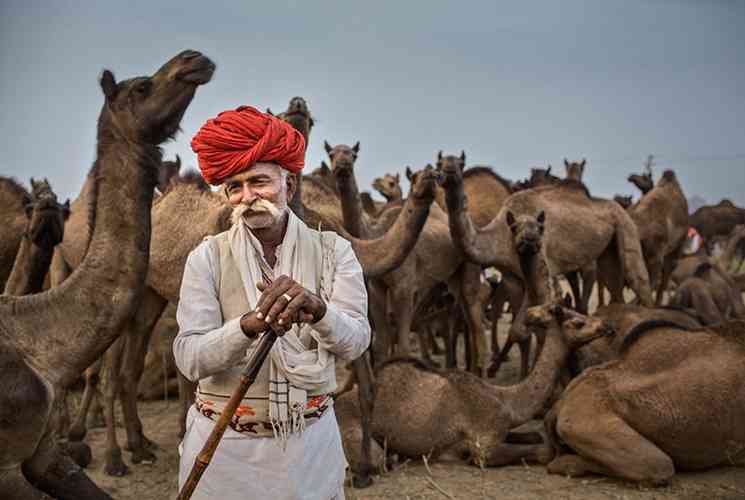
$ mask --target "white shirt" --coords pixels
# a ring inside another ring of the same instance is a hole
[[[333,411],[329,409],[319,421],[308,427],[302,435],[292,435],[284,452],[273,438],[259,438],[236,432],[228,428],[214,457],[192,498],[219,498],[225,500],[254,498],[327,500],[338,495],[344,479],[344,471],[347,465]],[[251,342],[242,332],[238,318],[223,322],[214,270],[219,266],[219,256],[214,246],[202,242],[188,257],[184,272],[177,315],[180,330],[174,342],[174,355],[179,370],[190,380],[195,381],[219,372],[240,362]],[[334,287],[324,317],[313,325],[326,349],[341,359],[353,360],[362,354],[370,343],[370,328],[367,316],[367,297],[362,270],[349,242],[337,237]],[[197,455],[214,425],[213,421],[203,416],[192,407],[187,418],[187,432],[179,448],[181,455],[179,487],[183,485]]]

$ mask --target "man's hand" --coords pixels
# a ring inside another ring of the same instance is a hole
[[[326,313],[326,304],[317,296],[284,274],[274,281],[271,285],[267,286],[263,283],[257,284],[257,288],[263,292],[257,304],[255,312],[258,319],[262,319],[268,324],[280,335],[290,328],[293,323],[314,323],[321,319]]]

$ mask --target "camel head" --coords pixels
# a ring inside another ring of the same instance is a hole
[[[632,205],[633,201],[633,200],[632,196],[627,196],[615,195],[614,197],[614,201],[620,205],[626,210]]]
[[[402,193],[400,185],[400,177],[398,173],[396,175],[386,174],[382,177],[375,178],[372,185],[377,191],[389,201],[398,200],[402,199]]]
[[[419,201],[429,204],[434,200],[436,187],[437,174],[432,165],[428,164],[425,168],[411,174],[409,178],[410,182],[410,187],[409,196]]]
[[[721,259],[724,266],[731,271],[737,273],[745,260],[745,225],[739,224],[731,232],[725,244]]]
[[[314,124],[314,120],[309,110],[307,103],[303,97],[293,97],[288,104],[287,110],[277,116],[291,125],[297,130],[307,139]]]
[[[64,224],[70,213],[69,200],[62,204],[58,203],[57,196],[52,190],[47,179],[37,181],[31,178],[32,193],[30,202],[26,205],[26,213],[28,220],[26,228],[26,234],[35,245],[50,250],[62,241],[64,233]]]
[[[436,169],[439,184],[444,188],[462,186],[463,178],[463,171],[465,167],[466,156],[463,150],[460,156],[449,155],[444,157],[442,151],[438,151]]]
[[[175,161],[162,161],[158,171],[158,188],[162,194],[165,192],[173,179],[178,178],[181,166],[181,160],[178,154]]]
[[[583,158],[581,162],[569,162],[565,157],[564,162],[566,173],[566,178],[575,180],[581,182],[582,180],[586,162],[586,159]]]
[[[635,185],[644,195],[650,191],[654,188],[654,182],[651,173],[646,173],[644,174],[633,174],[629,176],[627,181]]]
[[[570,349],[575,350],[598,338],[614,335],[615,331],[609,321],[580,314],[560,302],[554,302],[529,308],[526,317],[526,325],[532,329],[545,330],[552,328],[559,328]]]
[[[167,62],[151,76],[141,76],[118,82],[111,71],[105,69],[100,80],[100,85],[105,97],[105,103],[99,119],[99,138],[116,137],[133,143],[146,144],[157,146],[174,135],[178,131],[181,120],[195,93],[197,87],[210,81],[216,67],[210,59],[198,52],[191,50],[185,50]]]
[[[543,185],[552,184],[557,182],[561,179],[551,173],[552,167],[550,164],[546,169],[538,168],[531,168],[531,175],[528,183],[530,187],[535,187]]]
[[[542,209],[535,217],[526,215],[520,215],[515,217],[511,211],[506,211],[506,222],[512,233],[514,246],[519,255],[536,255],[541,249],[543,239],[545,218],[545,213]]]
[[[342,144],[332,147],[324,140],[324,146],[331,163],[331,170],[336,177],[348,177],[354,174],[353,168],[359,153],[360,145],[359,141],[352,147]]]

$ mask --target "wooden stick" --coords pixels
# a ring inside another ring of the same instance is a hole
[[[275,331],[269,330],[261,338],[257,347],[252,354],[241,374],[239,383],[221,414],[205,444],[196,458],[187,480],[178,495],[177,500],[189,500],[196,488],[202,475],[208,466],[235,412],[246,393],[255,380],[258,373],[277,338]]]

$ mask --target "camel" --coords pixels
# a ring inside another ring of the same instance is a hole
[[[670,323],[684,328],[693,329],[702,327],[702,323],[688,310],[675,308],[671,306],[650,308],[634,304],[621,304],[617,303],[599,307],[591,318],[604,321],[614,330],[615,335],[595,340],[576,350],[573,354],[569,364],[571,376],[576,376],[588,368],[617,359],[626,340],[635,327],[645,322],[654,321]],[[575,321],[575,326],[581,326],[583,322],[583,316],[576,316]]]
[[[708,262],[704,262],[697,267],[692,276],[687,278],[678,286],[670,300],[671,306],[683,309],[692,309],[703,325],[713,325],[731,319],[745,319],[745,304],[743,304],[741,292],[729,276],[717,266]]]
[[[467,205],[463,190],[463,177],[460,169],[451,162],[445,162],[440,169],[440,183],[445,188],[452,239],[472,262],[487,266],[491,264],[504,274],[509,274],[522,279],[517,250],[514,245],[506,214],[533,215],[545,209],[547,223],[544,250],[549,273],[551,277],[585,268],[598,260],[610,267],[619,267],[644,306],[651,306],[652,298],[647,271],[644,265],[637,229],[630,217],[617,203],[589,196],[585,186],[570,180],[564,180],[552,185],[538,187],[517,192],[506,200],[499,214],[485,227],[477,229],[466,211]],[[613,285],[612,298],[614,302],[623,302],[623,281],[616,281]],[[546,284],[527,283],[528,288],[538,289]],[[524,301],[522,309],[532,305]],[[529,350],[528,338],[524,343]]]
[[[646,195],[649,192],[653,189],[655,185],[652,171],[651,166],[647,166],[644,174],[632,174],[627,178],[628,182],[633,184],[642,192],[642,196]]]
[[[376,383],[376,395],[373,418],[373,434],[379,440],[385,440],[389,450],[410,457],[455,455],[479,465],[498,466],[528,460],[545,462],[549,450],[532,436],[510,433],[512,429],[527,422],[541,412],[546,401],[551,397],[561,369],[565,365],[572,350],[606,333],[596,328],[589,335],[583,330],[576,331],[551,325],[540,333],[545,336],[545,345],[532,372],[520,384],[509,386],[495,386],[467,372],[441,372],[428,367],[424,362],[411,358],[391,359],[378,369]],[[566,314],[568,321],[574,313],[556,305],[555,322],[565,321],[560,315]],[[535,313],[531,308],[526,316],[532,328],[532,318]]]
[[[627,210],[631,207],[633,203],[633,199],[632,196],[625,196],[616,194],[613,199],[617,203],[623,208]]]
[[[745,465],[745,428],[740,424],[745,418],[745,374],[739,369],[745,362],[745,322],[734,321],[707,328],[687,329],[666,322],[650,321],[637,325],[626,338],[618,359],[586,371],[571,382],[544,421],[553,449],[562,453],[576,453],[559,455],[548,466],[548,472],[568,476],[579,476],[590,473],[619,477],[626,480],[657,485],[667,484],[678,470],[699,470],[721,465]]]
[[[4,289],[8,278],[10,274],[27,225],[26,207],[31,201],[31,196],[25,188],[14,179],[0,176],[0,289]]]
[[[375,178],[373,181],[373,188],[376,190],[386,199],[387,203],[396,203],[402,201],[402,193],[400,183],[400,177],[397,172],[396,175],[386,174],[382,177]]]
[[[395,327],[398,354],[407,356],[410,351],[409,337],[414,313],[418,307],[417,300],[429,295],[429,290],[440,282],[448,282],[461,302],[468,311],[467,318],[473,336],[482,339],[480,303],[478,299],[479,269],[474,266],[461,267],[462,259],[450,241],[445,215],[435,203],[430,209],[428,218],[411,255],[396,269],[380,280],[375,280],[369,284],[371,313],[376,329],[373,351],[376,363],[386,359],[392,346],[392,336],[387,329]],[[359,148],[359,143],[352,147],[344,145],[330,146],[326,141],[325,146],[331,162],[331,168],[336,178],[341,200],[345,226],[353,234],[373,235],[382,230],[384,224],[375,225],[363,215],[353,168]],[[472,343],[472,369],[480,371],[479,352],[484,353],[483,341]],[[428,354],[425,342],[421,342],[425,358]],[[395,318],[395,325],[389,325],[388,316]],[[431,173],[431,165],[423,171]],[[392,311],[386,310],[390,302]],[[425,333],[418,330],[421,336]]]
[[[314,125],[314,120],[309,110],[307,103],[303,97],[293,97],[290,101],[286,110],[278,115],[277,117],[287,122],[302,134],[305,140],[305,144],[306,152],[309,142],[309,138],[311,130]],[[298,173],[296,191],[289,205],[295,214],[304,219],[302,190],[303,176]],[[271,113],[271,111],[267,109],[267,112]]]
[[[638,227],[645,263],[650,276],[651,286],[657,289],[656,304],[661,304],[664,292],[667,288],[670,276],[681,253],[686,240],[688,228],[688,207],[686,198],[673,171],[666,170],[653,189],[649,191],[634,205],[627,211]]]
[[[733,230],[736,225],[741,224],[745,224],[745,209],[735,206],[729,199],[724,199],[716,205],[699,207],[690,217],[690,225],[695,228],[704,240],[710,255],[713,248],[712,244],[717,237],[727,237]]]
[[[69,200],[64,204],[58,203],[56,194],[52,190],[47,179],[38,182],[31,178],[32,191],[30,203],[26,207],[28,221],[12,270],[5,287],[4,295],[24,295],[41,292],[50,266],[55,246],[62,241],[64,230],[64,224],[69,214]]]
[[[718,260],[721,264],[722,268],[736,275],[745,271],[742,266],[745,262],[745,225],[741,224],[735,227],[726,240],[723,251]]]
[[[581,162],[569,162],[565,157],[564,162],[566,173],[565,178],[574,180],[579,182],[583,182],[584,167],[585,169],[586,159],[583,158]]]
[[[162,161],[158,169],[158,180],[157,184],[158,194],[164,193],[168,188],[172,180],[176,179],[179,174],[181,166],[181,160],[178,154],[175,157],[175,161]]]
[[[198,86],[209,82],[215,65],[198,51],[184,51],[163,65],[154,75],[117,82],[110,70],[103,71],[100,82],[105,99],[98,123],[97,157],[90,176],[96,180],[92,190],[92,236],[84,260],[64,284],[45,293],[22,297],[0,296],[0,373],[12,390],[2,392],[0,404],[4,424],[0,430],[0,490],[11,499],[87,499],[110,498],[94,485],[79,468],[61,455],[49,433],[48,418],[57,395],[72,382],[114,342],[135,311],[143,289],[143,278],[147,272],[151,206],[161,152],[158,146],[178,132],[180,121]]]

